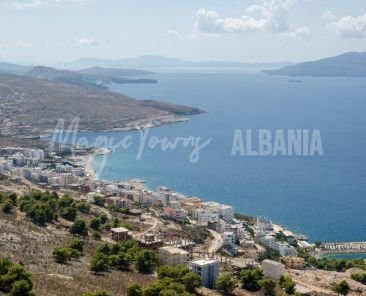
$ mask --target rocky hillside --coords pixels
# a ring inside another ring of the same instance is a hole
[[[66,128],[75,118],[79,118],[79,130],[97,130],[131,129],[147,125],[158,125],[170,122],[180,121],[182,119],[176,114],[200,114],[200,109],[180,106],[161,102],[155,103],[136,100],[120,94],[107,91],[95,90],[59,82],[14,75],[0,75],[0,98],[1,106],[0,113],[1,133],[6,134],[30,135],[36,136],[54,129],[59,119],[64,119]]]

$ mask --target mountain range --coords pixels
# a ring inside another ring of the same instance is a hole
[[[185,68],[192,67],[215,68],[228,67],[239,68],[237,67],[246,68],[250,67],[253,68],[276,68],[286,66],[292,63],[287,62],[273,63],[249,63],[217,61],[203,61],[199,62],[189,61],[177,58],[166,57],[157,55],[147,55],[134,58],[127,58],[114,60],[93,58],[85,58],[66,63],[60,64],[54,66],[70,69],[78,69],[98,66],[101,67],[107,67],[118,68],[122,67],[143,68],[175,67],[180,67]]]
[[[280,69],[273,70],[273,69],[263,71],[271,75],[296,76],[330,77],[366,77],[366,52],[349,52],[333,57],[331,57],[318,60],[301,63],[284,67]]]

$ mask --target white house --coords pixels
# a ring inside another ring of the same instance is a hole
[[[203,259],[199,260],[193,261],[190,263],[191,271],[196,274],[200,275],[202,281],[202,285],[208,288],[212,288],[215,286],[216,280],[219,274],[219,261],[217,260],[210,260]]]

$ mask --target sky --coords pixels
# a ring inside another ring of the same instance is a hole
[[[0,0],[0,61],[44,64],[48,64],[72,61],[81,58],[95,57],[109,59],[115,59],[145,55],[161,55],[196,61],[211,60],[250,62],[272,62],[287,61],[298,62],[332,56],[349,51],[366,51],[366,0],[167,0]]]

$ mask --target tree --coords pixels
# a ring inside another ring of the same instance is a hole
[[[280,287],[288,294],[291,295],[295,294],[296,290],[296,285],[295,283],[290,277],[282,275],[280,278],[279,283]]]
[[[240,273],[240,277],[243,288],[249,291],[258,291],[261,289],[260,282],[263,278],[263,274],[262,270],[258,269],[251,269],[249,270],[244,270]]]
[[[201,277],[197,274],[192,272],[188,272],[182,277],[182,281],[185,287],[185,289],[189,292],[194,292],[195,288],[197,288],[201,286],[202,282]]]
[[[333,291],[338,294],[336,295],[341,295],[345,296],[349,294],[350,290],[350,287],[347,281],[344,280],[338,283],[333,283],[331,287],[332,291]]]
[[[64,247],[55,247],[52,254],[53,254],[53,256],[56,261],[56,262],[64,264],[65,263],[71,258],[72,254],[72,249]]]
[[[77,212],[76,208],[72,207],[67,207],[63,209],[62,209],[60,213],[61,217],[70,221],[71,221],[75,220],[77,213]]]
[[[8,294],[10,296],[29,296],[33,295],[31,292],[32,288],[32,284],[28,281],[24,280],[20,280],[14,282],[10,291]]]
[[[150,250],[141,250],[141,251],[137,253],[135,260],[136,260],[136,267],[139,272],[143,273],[147,273],[152,272],[155,267],[157,266],[158,262],[158,258],[155,252],[154,252]]]
[[[87,227],[85,221],[84,221],[80,219],[76,219],[73,224],[70,228],[70,233],[75,234],[73,235],[87,236],[88,234]]]
[[[6,199],[2,205],[2,211],[5,213],[11,213],[13,208],[13,204],[11,200],[10,199]]]
[[[31,295],[31,291],[33,286],[31,279],[31,275],[25,270],[23,266],[14,263],[8,259],[0,256],[0,295],[5,294],[13,296],[26,296]]]
[[[235,288],[237,283],[236,279],[229,274],[227,273],[220,275],[216,282],[216,288],[225,295],[231,295]]]
[[[134,284],[130,284],[127,289],[127,296],[142,296],[143,294],[142,288],[137,284],[135,282]]]
[[[77,204],[77,209],[81,212],[85,213],[89,213],[90,212],[90,208],[91,208],[89,203],[83,202]]]
[[[99,218],[95,217],[90,221],[89,226],[89,227],[97,231],[100,229],[101,222]]]
[[[276,282],[270,279],[262,279],[264,280],[260,281],[260,284],[263,290],[265,296],[275,296],[276,292],[275,290],[277,285]]]
[[[95,197],[94,195],[94,204],[95,204],[101,207],[104,207],[104,205],[106,201],[105,197],[100,196],[96,195]]]
[[[84,248],[84,241],[83,241],[79,239],[75,239],[70,242],[69,247],[75,250],[77,250],[82,253]]]
[[[100,241],[102,237],[101,233],[97,231],[94,231],[92,234],[92,238],[95,240]]]
[[[100,253],[98,253],[93,256],[92,257],[90,261],[90,270],[95,273],[98,273],[107,271],[109,267],[109,263],[108,256],[105,256],[107,255]]]
[[[72,205],[74,202],[73,198],[67,195],[65,195],[59,199],[58,202],[58,206],[60,209],[72,206]]]
[[[128,269],[131,261],[131,257],[126,253],[121,252],[119,253],[114,255],[110,255],[109,257],[109,261],[111,266],[121,270]]]
[[[110,296],[110,295],[107,291],[103,290],[98,290],[91,292],[87,292],[82,295],[84,296]]]

